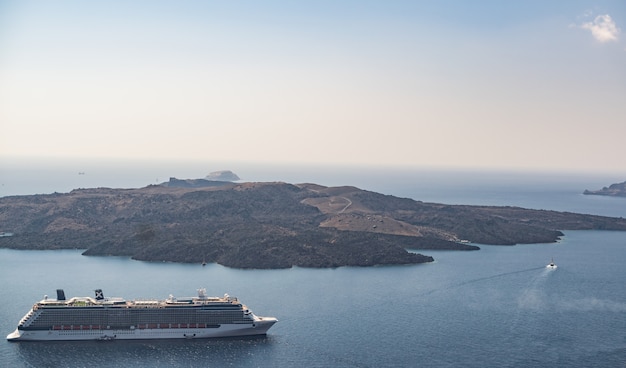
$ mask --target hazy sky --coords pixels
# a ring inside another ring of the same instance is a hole
[[[205,160],[258,162],[455,167],[626,171],[626,1],[525,1],[387,1],[233,1],[0,1],[0,156],[3,160],[22,156]]]

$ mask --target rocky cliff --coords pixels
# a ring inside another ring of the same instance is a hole
[[[608,187],[603,187],[602,189],[593,191],[587,190],[584,191],[583,194],[588,195],[598,195],[611,196],[626,197],[626,181],[625,182],[613,184]]]

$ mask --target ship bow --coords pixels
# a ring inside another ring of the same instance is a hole
[[[21,336],[21,331],[20,333],[19,329],[16,329],[15,331],[8,335],[7,334],[7,339],[8,341],[12,341],[19,340]]]

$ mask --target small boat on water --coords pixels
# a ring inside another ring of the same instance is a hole
[[[552,258],[550,262],[546,267],[546,268],[551,269],[556,269],[557,267],[557,266],[554,262]]]

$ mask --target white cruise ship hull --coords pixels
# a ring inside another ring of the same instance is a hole
[[[114,340],[170,339],[194,339],[228,337],[263,335],[267,333],[268,329],[278,320],[276,318],[268,317],[258,317],[254,324],[223,324],[218,327],[194,328],[179,328],[137,329],[111,329],[51,330],[21,330],[17,329],[6,337],[8,341],[68,341],[91,340],[101,340],[105,341]]]
[[[57,289],[57,299],[52,299],[46,296],[39,302],[35,303],[28,313],[19,321],[17,329],[6,337],[8,341],[110,340],[183,339],[210,338],[263,335],[278,321],[273,317],[258,317],[237,299],[226,294],[222,297],[208,297],[203,289],[198,289],[198,297],[175,298],[171,294],[166,300],[135,300],[127,301],[122,298],[105,298],[101,289],[95,289],[95,298],[87,297],[74,297],[67,299],[62,289]]]

